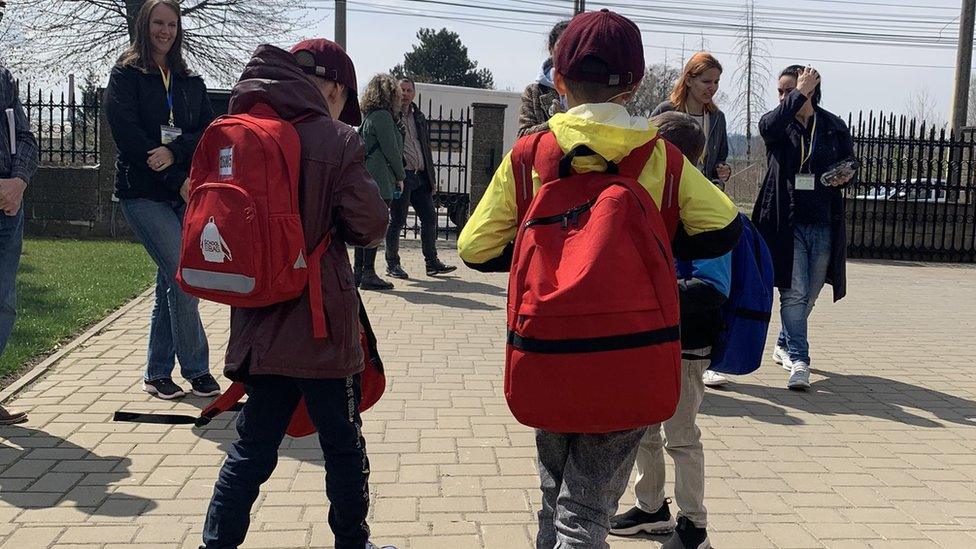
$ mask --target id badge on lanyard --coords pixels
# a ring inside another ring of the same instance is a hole
[[[167,106],[169,110],[169,121],[168,125],[161,125],[160,130],[160,139],[162,145],[168,145],[182,135],[182,130],[175,125],[174,117],[173,98],[171,88],[171,73],[166,70],[160,69],[160,72],[166,94]]]
[[[809,148],[807,148],[805,137],[801,137],[801,156],[799,173],[795,177],[794,189],[804,191],[813,191],[816,187],[816,176],[811,173],[803,173],[804,166],[808,166],[815,148],[815,143],[817,123],[816,115],[814,115],[813,125],[810,139]]]

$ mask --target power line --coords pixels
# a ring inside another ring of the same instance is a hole
[[[554,18],[552,21],[542,21],[535,19],[502,18],[472,15],[468,16],[458,15],[454,12],[440,12],[428,10],[423,13],[380,3],[367,4],[384,10],[360,8],[349,8],[349,11],[381,15],[407,16],[460,22],[479,26],[539,35],[545,34],[545,32],[499,25],[495,23],[525,27],[551,27],[556,21],[566,17],[560,13],[533,12],[533,14]],[[848,60],[803,58],[808,61],[820,63],[851,64],[891,67],[949,69],[954,67],[943,65],[928,65],[875,61],[854,61]],[[643,34],[654,34],[686,35],[690,33],[663,29],[653,30],[642,29]],[[668,50],[676,50],[680,48],[645,44],[645,48]],[[494,11],[510,11],[503,7],[491,6],[471,6]],[[456,6],[456,2],[447,2],[435,0],[427,0],[422,3],[438,4]],[[768,56],[772,59],[793,60],[798,57]],[[710,33],[709,37],[734,37],[734,35]],[[543,3],[526,0],[519,0],[524,4],[543,5]],[[713,51],[717,54],[734,56],[739,55],[732,52]],[[315,9],[331,10],[331,7],[315,7]],[[790,40],[790,36],[776,39]],[[867,45],[884,45],[868,42]],[[315,2],[328,0],[311,0]],[[642,18],[640,22],[645,22]]]

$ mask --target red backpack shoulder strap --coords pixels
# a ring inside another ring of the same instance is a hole
[[[652,155],[657,143],[660,138],[656,136],[646,143],[632,150],[630,154],[619,162],[617,166],[619,174],[634,179],[638,179]]]
[[[666,166],[665,185],[662,194],[662,203],[660,207],[661,213],[670,238],[674,238],[680,218],[679,191],[685,159],[681,151],[674,145],[663,138],[666,148]]]
[[[632,178],[637,179],[649,160],[659,142],[664,142],[666,151],[666,162],[664,188],[662,192],[662,199],[659,208],[670,238],[674,237],[679,219],[679,208],[678,195],[684,162],[684,157],[680,150],[674,145],[658,135],[643,145],[635,149],[625,158],[618,163],[619,174]]]
[[[562,155],[555,137],[550,130],[525,136],[517,141],[512,149],[511,158],[512,167],[515,180],[515,191],[517,211],[517,225],[520,225],[522,220],[528,209],[534,196],[532,176],[533,169],[539,174],[543,182],[550,181],[543,175],[558,174],[558,162]],[[554,155],[553,148],[558,155],[554,162],[550,159]]]

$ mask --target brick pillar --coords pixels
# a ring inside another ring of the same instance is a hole
[[[506,152],[503,148],[505,123],[505,113],[506,105],[502,104],[482,103],[473,103],[473,129],[470,174],[470,209],[474,209],[484,194],[493,175]]]

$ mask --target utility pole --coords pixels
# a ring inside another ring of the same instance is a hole
[[[346,0],[336,0],[335,5],[335,42],[347,50],[346,37]]]
[[[746,87],[748,96],[746,100],[746,155],[748,160],[751,160],[752,150],[752,114],[754,51],[754,29],[755,25],[754,16],[754,3],[750,3],[748,7],[747,39],[747,64]]]
[[[974,19],[976,19],[976,0],[963,0],[960,21],[960,27],[958,40],[957,59],[952,114],[951,129],[954,133],[966,125],[970,84],[974,34]]]

